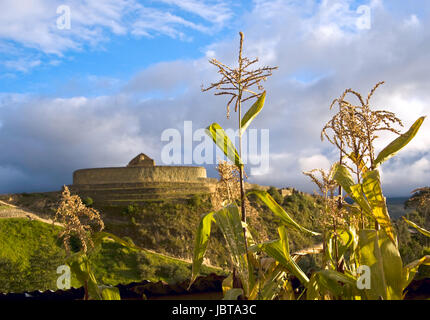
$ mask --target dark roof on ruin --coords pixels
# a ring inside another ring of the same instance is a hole
[[[141,153],[135,157],[129,162],[127,166],[129,167],[150,166],[155,166],[155,161],[144,153]]]

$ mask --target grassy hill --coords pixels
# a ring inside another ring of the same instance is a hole
[[[190,199],[181,201],[161,200],[144,202],[139,205],[119,206],[99,206],[95,201],[93,206],[100,210],[105,224],[105,230],[123,238],[127,237],[140,247],[162,254],[187,260],[191,260],[194,243],[194,235],[201,216],[213,210],[208,195],[196,195]],[[57,276],[55,272],[58,266],[64,264],[64,252],[56,237],[58,227],[23,219],[0,219],[0,260],[3,279],[11,278],[16,285],[12,289],[40,289],[55,288]],[[101,282],[109,284],[123,283],[145,279],[154,280],[177,281],[190,276],[190,265],[180,260],[169,260],[163,256],[148,252],[134,252],[115,243],[104,243],[99,253],[94,258],[94,268],[96,275]],[[312,196],[296,192],[284,198],[277,193],[273,194],[298,222],[311,229],[319,229],[318,220],[319,209]],[[46,219],[53,217],[58,193],[36,193],[4,196],[2,200],[10,201],[15,205],[29,209]],[[257,236],[266,235],[270,239],[276,239],[279,224],[269,209],[258,200],[251,198],[251,202],[259,213],[255,221]],[[209,244],[206,263],[220,267],[228,267],[226,247],[221,232],[214,226],[213,235]],[[291,250],[297,250],[314,244],[320,240],[291,231]],[[5,288],[4,280],[0,285],[0,291]],[[303,259],[303,264],[313,264]],[[50,279],[44,282],[39,279]]]
[[[201,216],[213,210],[208,195],[200,194],[187,200],[175,201],[169,199],[143,202],[138,205],[120,206],[103,206],[94,201],[93,206],[100,211],[107,231],[123,238],[127,238],[140,247],[149,250],[141,251],[131,250],[113,242],[105,242],[93,259],[93,268],[99,281],[106,284],[114,284],[145,280],[175,282],[188,278],[191,270],[190,264],[184,261],[191,259],[194,245],[194,235]],[[57,237],[58,227],[39,222],[22,219],[0,219],[0,290],[15,291],[42,289],[55,289],[57,276],[56,268],[64,263],[65,253]],[[318,199],[306,193],[294,192],[290,196],[283,197],[272,187],[271,194],[291,215],[297,222],[310,229],[319,231],[321,227],[320,205]],[[52,218],[59,193],[36,193],[30,194],[13,195],[13,204],[25,207],[45,218]],[[253,221],[247,221],[256,231],[256,238],[277,239],[277,228],[280,224],[267,207],[256,198],[251,197],[250,202],[258,213]],[[209,244],[206,263],[220,267],[228,267],[226,247],[222,235],[215,225],[212,237]],[[290,246],[292,251],[311,246],[322,240],[293,231],[289,231]],[[391,217],[395,219],[402,214],[403,203],[403,199],[388,199]],[[315,257],[308,257],[300,261],[301,267],[308,271],[315,266]],[[2,200],[10,200],[11,196],[4,196]],[[181,260],[170,258],[164,255],[180,258]],[[211,271],[206,267],[205,272]]]
[[[19,292],[37,290],[57,289],[56,282],[58,275],[56,271],[58,266],[65,264],[65,252],[57,236],[60,228],[46,223],[18,218],[0,219],[0,292]],[[181,281],[190,277],[191,271],[191,265],[184,261],[143,250],[135,250],[124,247],[112,241],[105,241],[91,260],[92,266],[97,279],[101,283],[115,285],[121,283],[129,283],[135,281],[149,280],[154,281],[162,280],[171,283]],[[216,272],[220,274],[220,270],[204,267],[204,273]],[[72,279],[72,286],[79,286],[75,279]]]

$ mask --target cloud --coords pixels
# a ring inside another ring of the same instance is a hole
[[[317,155],[313,155],[309,157],[307,157],[299,158],[298,160],[302,171],[309,171],[315,169],[320,169],[327,170],[330,168],[331,164],[329,160],[324,155],[318,154]]]
[[[370,29],[359,30],[354,22],[358,15],[354,1],[267,1],[259,0],[238,19],[245,34],[245,54],[250,57],[259,56],[261,64],[278,65],[279,69],[264,85],[268,93],[265,106],[250,128],[270,129],[270,170],[266,175],[250,176],[250,181],[266,185],[291,186],[307,191],[316,189],[300,171],[327,166],[338,159],[338,153],[327,141],[321,142],[320,131],[333,114],[329,109],[330,102],[349,87],[365,94],[380,80],[388,81],[375,94],[372,100],[374,107],[395,112],[404,120],[403,132],[420,116],[427,113],[430,99],[430,87],[428,58],[430,51],[429,5],[416,0],[407,6],[401,1],[371,1],[372,25]],[[206,85],[220,77],[205,56],[199,59],[162,62],[139,71],[125,83],[112,84],[120,87],[116,93],[94,97],[75,97],[67,99],[47,98],[32,96],[18,99],[4,96],[0,108],[0,150],[9,150],[0,155],[1,172],[16,172],[17,181],[0,179],[0,193],[12,186],[17,189],[38,178],[53,186],[70,183],[72,171],[82,167],[124,165],[137,153],[145,151],[159,161],[162,145],[160,134],[166,128],[182,129],[183,121],[192,119],[194,128],[203,128],[215,120],[225,128],[235,128],[236,113],[230,120],[225,120],[226,100],[200,91],[201,83]],[[384,189],[388,195],[407,195],[412,189],[425,185],[430,179],[429,161],[430,125],[427,118],[417,137],[394,158],[383,165]],[[230,65],[237,62],[238,35],[225,37],[202,50]],[[384,134],[376,145],[378,151],[393,139],[394,135]],[[195,7],[195,14],[204,19],[220,19]],[[165,5],[180,7],[179,2],[164,1]],[[180,38],[180,29],[175,28],[173,32],[170,36]],[[182,24],[178,20],[169,26]],[[419,23],[410,17],[415,14]],[[413,12],[411,8],[418,8],[420,12]]]
[[[70,51],[80,51],[88,48],[96,48],[106,42],[113,36],[133,35],[137,37],[153,37],[161,35],[184,40],[189,40],[185,30],[193,30],[205,33],[210,33],[214,30],[220,30],[233,14],[228,5],[222,1],[155,1],[144,5],[136,0],[80,0],[71,2],[56,0],[24,0],[19,2],[12,0],[2,0],[0,4],[0,53],[6,47],[8,53],[21,56],[16,62],[10,62],[7,66],[23,72],[23,61],[29,61],[29,54],[36,53],[61,57]],[[58,23],[62,17],[67,17],[70,12],[70,28],[58,28]],[[194,18],[188,17],[190,13],[199,18],[197,22],[193,22]],[[67,12],[63,10],[57,11],[62,6],[69,8]],[[159,7],[161,2],[165,7]]]
[[[3,64],[6,68],[16,70],[24,73],[29,71],[29,70],[38,66],[41,64],[41,60],[37,59],[38,60],[29,60],[22,58],[21,58],[17,60],[7,60],[3,62]]]

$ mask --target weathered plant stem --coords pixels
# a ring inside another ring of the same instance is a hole
[[[239,89],[238,98],[238,113],[239,135],[239,155],[242,160],[242,136],[241,113],[241,105],[242,95],[243,89],[241,84],[242,80],[242,69],[243,59],[242,61],[243,42],[244,36],[242,32],[240,32],[240,40],[239,63],[239,80],[238,82],[239,86],[238,91]],[[240,188],[241,200],[241,219],[244,224],[246,223],[246,212],[245,199],[244,172],[244,167],[242,164],[239,169]],[[246,233],[246,229],[247,228],[243,227],[244,240],[245,242],[246,254],[248,254],[247,238]]]

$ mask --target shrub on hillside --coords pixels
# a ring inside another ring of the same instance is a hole
[[[282,196],[279,192],[277,188],[273,186],[271,186],[268,191],[267,191],[278,204],[282,205],[283,201],[284,200]]]

